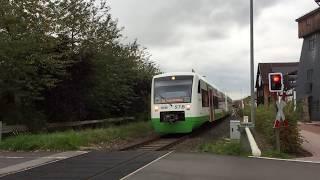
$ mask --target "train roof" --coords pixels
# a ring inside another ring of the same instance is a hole
[[[197,73],[191,72],[168,72],[166,73],[160,74],[153,77],[153,78],[157,78],[170,76],[185,75],[196,76],[200,79],[214,87],[217,91],[222,92],[215,84],[210,82],[201,75]]]
[[[192,76],[196,75],[200,76],[199,75],[193,72],[166,72],[168,73],[164,73],[154,76],[154,78],[165,77],[169,76],[184,75],[192,75]]]
[[[209,84],[213,84],[211,83],[210,83],[201,75],[197,73],[191,72],[168,72],[166,73],[165,73],[154,76],[154,78],[157,78],[171,76],[175,76],[184,75],[188,76],[188,75],[192,76],[196,76],[200,79],[204,81]]]

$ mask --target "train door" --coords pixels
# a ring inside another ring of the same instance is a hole
[[[209,118],[211,119],[209,119],[211,122],[214,121],[214,110],[213,97],[213,93],[212,89],[209,89],[208,98],[209,96]]]

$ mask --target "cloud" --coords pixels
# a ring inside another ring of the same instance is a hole
[[[134,1],[114,0],[111,3],[111,8],[115,11],[116,6],[122,5],[121,10],[116,11],[126,12],[126,15],[125,19],[119,19],[119,22],[130,28],[128,37],[133,38],[138,38],[142,42],[148,44],[148,46],[170,46],[179,44],[188,34],[188,29],[199,29],[196,35],[200,37],[208,35],[211,38],[224,38],[228,37],[229,30],[236,26],[244,27],[249,23],[249,0],[168,0],[162,1],[138,0]],[[263,8],[270,6],[279,1],[273,0],[261,0],[257,3],[256,16],[260,13]]]
[[[143,46],[147,47],[152,55],[152,59],[157,63],[164,72],[173,71],[190,71],[194,69],[201,74],[206,75],[207,79],[217,85],[220,89],[228,91],[235,100],[241,96],[248,95],[250,91],[249,86],[250,79],[249,72],[249,0],[133,0],[109,0],[112,15],[118,18],[120,26],[125,26],[124,34],[128,37],[127,42],[136,38]],[[295,19],[316,7],[313,1],[289,0],[255,0],[255,18],[255,70],[258,62],[295,61],[299,60],[302,41],[297,38],[297,25]]]

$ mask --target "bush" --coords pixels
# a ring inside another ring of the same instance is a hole
[[[288,128],[280,128],[281,151],[287,153],[298,153],[301,148],[302,139],[299,133],[298,125],[297,123],[300,117],[301,117],[299,107],[294,112],[294,106],[292,102],[291,102],[284,108],[284,112],[289,124]],[[273,126],[276,114],[276,109],[274,105],[268,106],[258,106],[256,110],[256,122],[255,126],[256,128],[256,132],[262,135],[262,137],[266,139],[270,144],[275,144],[275,130]],[[249,116],[250,112],[250,107],[246,107],[243,111],[243,114]]]
[[[289,103],[285,108],[284,111],[286,118],[287,119],[289,123],[289,127],[287,128],[282,128],[280,134],[281,132],[281,147],[284,151],[285,152],[291,153],[295,153],[301,149],[301,145],[303,140],[299,132],[298,125],[298,121],[300,120],[301,116],[300,106],[298,106],[296,111],[294,111],[294,107],[293,103]]]

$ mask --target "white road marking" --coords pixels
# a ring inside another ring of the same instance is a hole
[[[7,156],[0,156],[0,159],[64,159],[68,157],[66,156],[59,156],[55,157],[55,156],[35,157],[29,156],[23,157]]]
[[[14,157],[8,156],[0,156],[0,158],[5,159],[22,159],[26,157],[16,157],[12,156]]]
[[[320,161],[309,161],[305,160],[289,159],[283,159],[277,158],[263,157],[259,157],[249,156],[250,158],[265,159],[270,160],[283,161],[292,162],[296,162],[309,163],[320,164]]]
[[[139,171],[154,163],[167,156],[173,152],[175,151],[171,151],[158,158],[154,160],[140,168],[129,174],[124,177],[123,177],[119,180],[124,180],[131,176],[135,174]]]

